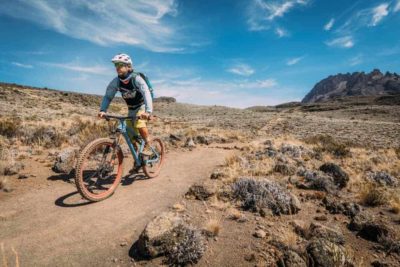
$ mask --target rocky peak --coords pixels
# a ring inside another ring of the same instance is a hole
[[[385,76],[379,69],[374,69],[373,71],[367,74],[363,72],[358,72],[342,74],[332,75],[318,82],[310,92],[306,95],[302,101],[304,103],[322,102],[344,97],[349,96],[375,96],[396,94],[400,94],[400,76],[396,73],[385,72]]]

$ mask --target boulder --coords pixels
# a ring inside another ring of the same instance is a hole
[[[297,187],[301,189],[307,189],[323,191],[330,193],[333,193],[337,191],[337,187],[335,184],[333,177],[324,173],[320,171],[304,171],[306,172],[302,173],[304,177],[304,182],[298,181],[296,184]]]
[[[333,266],[339,267],[343,266],[347,266],[348,261],[346,252],[344,247],[326,239],[320,238],[316,238],[311,240],[307,247],[307,251],[309,258],[310,262],[310,266],[330,267]]]
[[[348,227],[350,230],[358,232],[358,235],[367,240],[375,242],[394,240],[396,239],[396,234],[394,230],[384,221],[377,219],[369,213],[365,211],[363,211],[354,216],[351,221]]]
[[[185,143],[185,147],[191,148],[195,148],[196,147],[196,143],[195,145],[193,138],[189,137],[189,139],[188,137]]]
[[[308,232],[309,238],[320,238],[328,240],[336,244],[338,244],[342,245],[346,242],[344,236],[340,230],[341,229],[334,229],[323,225],[318,223],[311,223],[310,227]]]
[[[319,170],[324,172],[325,173],[330,175],[333,177],[334,181],[338,188],[344,188],[347,184],[349,180],[349,177],[347,173],[343,171],[341,167],[340,166],[333,163],[326,163],[321,166],[320,166]]]
[[[295,251],[288,249],[290,250],[285,250],[284,253],[283,257],[278,261],[277,265],[280,267],[307,267],[307,264],[305,260]]]
[[[74,148],[67,148],[59,153],[54,164],[52,168],[53,171],[57,173],[70,173],[74,168],[78,150]]]
[[[149,222],[140,236],[137,244],[139,253],[144,257],[153,258],[166,253],[167,248],[166,245],[169,242],[175,228],[183,224],[183,222],[181,218],[170,212],[166,212],[156,217],[150,222]]]
[[[349,217],[353,217],[358,214],[361,210],[361,206],[356,203],[352,202],[344,202],[332,197],[328,196],[326,196],[323,200],[322,202],[326,209],[332,214],[343,214]]]

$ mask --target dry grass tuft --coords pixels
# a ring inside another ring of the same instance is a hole
[[[398,157],[399,160],[400,158],[400,147],[398,147],[394,149],[397,157]]]
[[[377,185],[373,183],[367,183],[362,186],[359,196],[362,204],[366,206],[371,206],[373,207],[383,205],[388,203],[389,202],[389,198],[388,193],[385,189],[386,188]]]
[[[9,117],[2,117],[4,118],[0,118],[0,135],[2,135],[9,138],[17,136],[19,133],[19,129],[21,125],[21,121],[19,118],[15,117],[11,118]]]
[[[238,209],[234,208],[230,208],[228,211],[227,219],[228,218],[234,220],[238,220],[238,219],[242,218],[242,214]]]
[[[350,150],[351,149],[347,148],[347,145],[339,142],[329,135],[317,135],[304,139],[304,141],[308,144],[313,144],[318,146],[314,149],[317,152],[326,152],[330,153],[339,158],[346,157],[350,155]]]
[[[394,195],[390,201],[390,207],[391,207],[390,209],[393,213],[398,214],[400,213],[400,196],[396,194],[395,197]]]
[[[209,219],[206,223],[203,229],[204,232],[207,236],[212,237],[218,236],[219,232],[220,234],[221,226],[221,221],[217,219]]]

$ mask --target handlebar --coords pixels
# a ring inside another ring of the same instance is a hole
[[[110,119],[127,120],[133,120],[131,121],[141,119],[141,117],[139,116],[132,117],[130,116],[119,116],[108,114],[104,114],[103,117],[105,119],[108,121],[110,121]],[[156,118],[157,117],[153,115],[152,114],[148,120],[152,120]]]

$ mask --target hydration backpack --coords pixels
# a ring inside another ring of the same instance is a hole
[[[133,72],[133,77],[132,75],[133,80],[132,78],[133,87],[136,88],[135,83],[134,85],[134,80],[138,74],[139,76],[140,74],[140,76],[146,83],[149,89],[152,99],[154,100],[154,90],[151,83],[150,82],[148,78],[144,73],[140,72]]]

